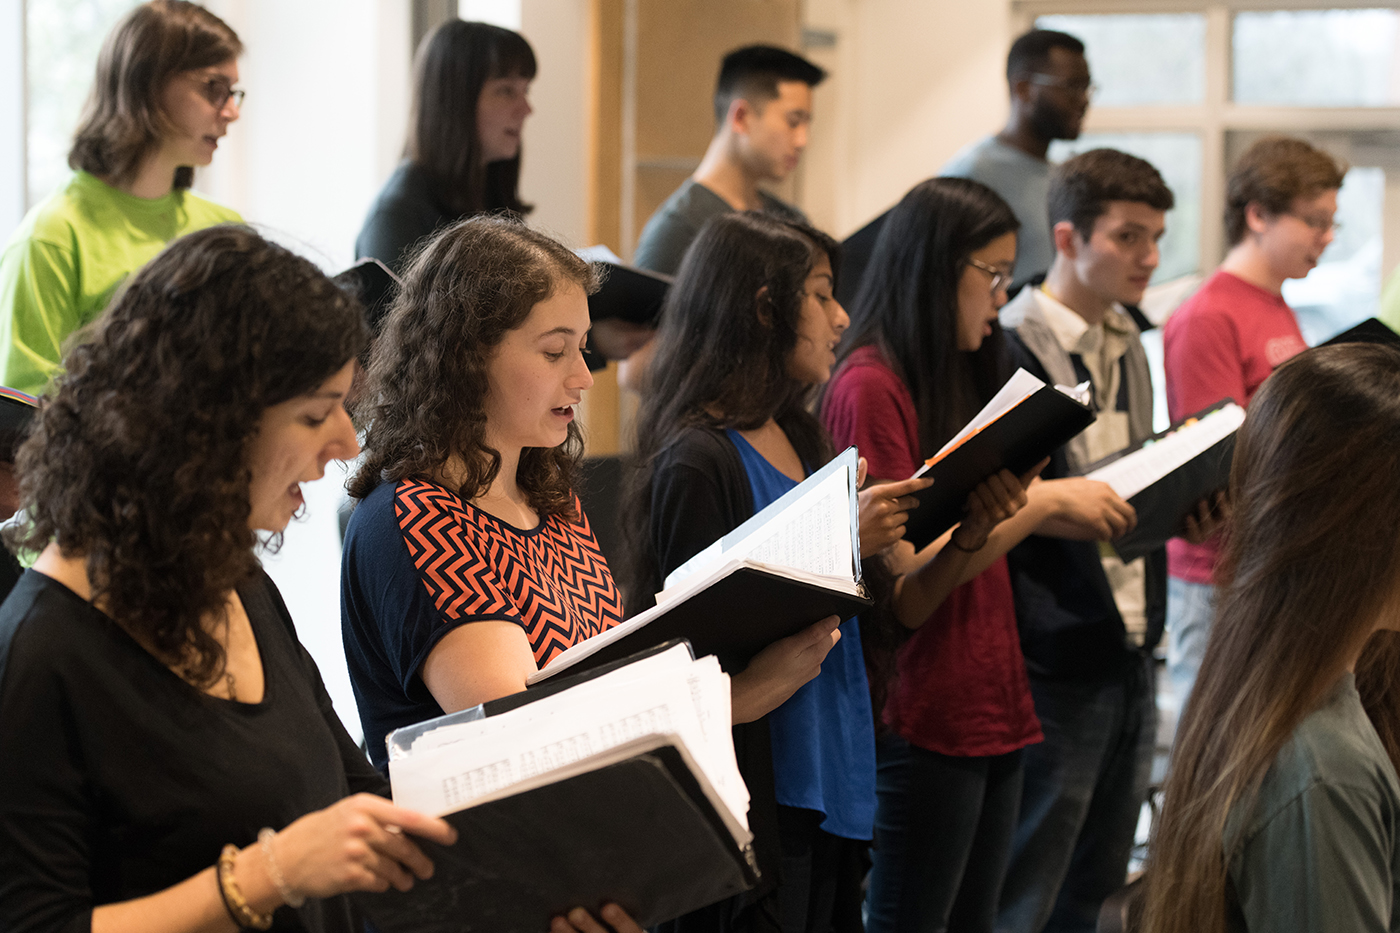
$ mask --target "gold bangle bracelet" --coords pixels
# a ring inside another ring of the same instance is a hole
[[[220,855],[217,868],[217,876],[220,888],[220,892],[227,910],[241,929],[268,930],[274,919],[272,913],[260,914],[253,910],[243,895],[234,877],[235,860],[239,853],[239,849],[235,845],[225,845]]]

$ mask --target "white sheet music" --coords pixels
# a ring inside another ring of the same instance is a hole
[[[1194,422],[1186,424],[1164,438],[1150,442],[1140,449],[1087,474],[1086,478],[1106,482],[1124,499],[1130,498],[1185,464],[1237,430],[1244,421],[1245,410],[1232,402]]]
[[[656,600],[660,603],[690,589],[684,585],[693,576],[703,576],[721,563],[747,559],[827,577],[851,578],[855,563],[851,539],[850,490],[855,484],[847,469],[838,469],[816,482],[792,503],[774,514],[750,534],[726,549],[721,539],[670,574]]]
[[[420,735],[407,755],[389,762],[394,802],[437,816],[569,776],[571,767],[602,753],[653,736],[676,736],[702,770],[716,793],[741,826],[747,827],[748,792],[738,771],[732,743],[729,680],[713,657],[691,662],[683,646],[500,715],[442,727]],[[677,665],[678,652],[684,656],[684,666]]]
[[[976,433],[1035,392],[1044,387],[1045,383],[1022,368],[1018,368],[1014,374],[972,420],[940,449],[933,459],[936,460],[955,447],[967,437]],[[920,476],[927,468],[926,465],[913,475]]]

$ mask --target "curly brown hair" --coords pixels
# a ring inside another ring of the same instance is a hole
[[[13,539],[18,546],[39,550],[54,541],[65,555],[84,556],[95,602],[130,634],[201,687],[222,675],[225,653],[201,621],[222,618],[228,591],[254,577],[256,536],[249,526],[251,474],[246,454],[266,408],[313,391],[358,354],[368,338],[361,307],[311,263],[242,226],[216,226],[178,239],[136,274],[99,322],[90,341],[73,348],[18,457],[22,500],[33,523]]]
[[[132,180],[144,158],[159,146],[162,137],[171,131],[168,117],[160,109],[159,97],[168,82],[180,73],[217,65],[237,58],[244,49],[238,35],[223,21],[203,7],[185,0],[152,0],[133,9],[108,35],[99,55],[94,82],[68,158],[69,166],[117,183]],[[191,187],[193,167],[178,167],[172,183],[177,190]]]
[[[500,468],[500,454],[486,443],[488,363],[507,332],[521,326],[533,308],[570,283],[591,294],[598,286],[596,270],[553,239],[507,217],[475,217],[442,229],[414,256],[404,274],[404,284],[373,347],[367,380],[354,407],[358,423],[366,426],[363,461],[348,487],[351,496],[363,500],[381,483],[414,476],[437,477],[440,468],[454,455],[460,458],[466,471],[457,494],[473,500],[489,488]],[[584,446],[578,426],[570,423],[567,441],[555,448],[524,448],[517,469],[517,483],[539,515],[574,516],[572,478]]]

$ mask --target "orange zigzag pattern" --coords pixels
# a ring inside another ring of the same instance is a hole
[[[575,500],[581,519],[577,525],[559,516],[548,517],[539,531],[524,534],[505,528],[480,510],[465,506],[456,494],[434,483],[404,479],[396,491],[396,514],[409,554],[438,611],[449,620],[479,617],[508,617],[522,622],[538,665],[544,665],[559,652],[620,622],[624,615],[620,596],[585,515]]]

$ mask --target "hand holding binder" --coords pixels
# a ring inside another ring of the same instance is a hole
[[[758,880],[747,822],[748,792],[738,771],[729,726],[729,683],[713,658],[694,661],[687,645],[677,643],[599,673],[561,679],[557,689],[520,694],[394,732],[389,738],[391,779],[396,803],[443,817],[460,831],[452,847],[424,845],[437,871],[410,891],[361,896],[358,900],[381,933],[539,932],[565,911],[614,901],[642,925],[651,926],[742,891]],[[582,916],[573,926],[590,929]]]

